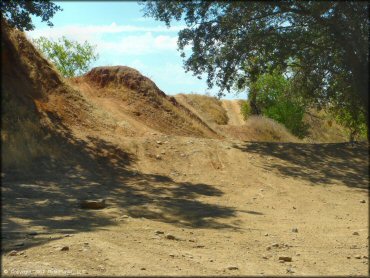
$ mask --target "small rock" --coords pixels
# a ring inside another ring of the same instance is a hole
[[[292,260],[292,258],[288,256],[279,256],[279,260],[282,261],[287,262],[291,262]]]
[[[355,233],[354,231],[352,235],[359,235],[359,233],[355,231]]]
[[[302,254],[298,253],[297,252],[296,256],[300,256]]]
[[[106,203],[104,199],[100,199],[98,200],[81,200],[80,203],[80,208],[85,209],[102,209],[106,207]]]
[[[228,266],[227,269],[230,270],[237,270],[240,269],[236,266]]]
[[[369,257],[365,255],[361,258],[367,259]]]
[[[298,229],[296,228],[292,228],[292,232],[297,233],[298,233]]]
[[[175,257],[175,255],[173,254],[169,254],[170,257]]]
[[[265,233],[264,236],[269,236],[269,234],[267,233]]]
[[[164,232],[159,230],[157,230],[156,229],[155,234],[164,234]]]
[[[183,154],[180,154],[181,157],[185,157],[185,154],[181,153]]]
[[[72,235],[71,234],[68,234],[64,235],[64,237],[72,237]]]
[[[269,246],[265,248],[267,249],[265,250],[271,250],[271,247]]]
[[[69,251],[69,247],[67,246],[62,246],[64,247],[60,248],[60,251]]]
[[[293,209],[296,209],[295,205],[294,207],[293,205]]]
[[[262,257],[263,259],[267,259],[269,258],[265,255],[263,255]]]
[[[159,160],[161,159],[161,156],[160,155],[156,155],[156,159]]]
[[[362,257],[361,255],[355,255],[354,258],[359,259],[363,258]]]
[[[27,234],[33,236],[34,236],[38,234],[38,232],[34,231],[32,231]]]
[[[89,245],[89,243],[88,242],[84,242],[84,245]]]
[[[366,201],[365,200],[361,200],[360,203],[366,203]]]
[[[294,273],[294,272],[291,268],[287,268],[286,272],[287,270],[287,273]]]
[[[163,143],[160,141],[156,141],[157,144],[161,145]]]
[[[272,247],[279,247],[279,244],[277,243],[275,243],[270,246]]]
[[[347,255],[347,259],[350,259],[352,257],[348,256]]]
[[[147,269],[143,267],[139,270],[145,270]]]
[[[8,255],[11,256],[17,256],[18,254],[19,253],[15,250],[11,250],[13,251],[10,251]]]
[[[194,248],[204,248],[206,246],[202,245],[198,245],[194,246]]]
[[[173,240],[177,239],[176,238],[176,237],[170,234],[167,234],[166,237],[166,239]]]

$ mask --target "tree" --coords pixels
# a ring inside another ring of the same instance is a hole
[[[261,111],[261,113],[269,118],[273,119],[282,124],[295,135],[300,138],[302,138],[307,135],[307,130],[308,126],[304,123],[303,118],[306,111],[307,105],[306,101],[298,94],[295,94],[292,90],[292,79],[285,76],[277,70],[275,70],[271,73],[261,74],[255,83],[251,84],[251,88],[256,92],[256,102]]]
[[[62,9],[57,5],[49,0],[38,0],[34,1],[22,0],[5,0],[0,2],[0,7],[1,13],[7,20],[10,26],[15,27],[22,31],[27,30],[25,31],[33,30],[35,26],[32,23],[31,15],[41,17],[42,21],[47,23],[50,26],[54,26],[50,20],[54,15],[58,11],[62,11]]]
[[[228,1],[217,2],[209,1],[165,1],[145,1],[143,8],[145,15],[163,21],[169,26],[173,20],[184,19],[187,27],[179,32],[178,46],[184,61],[185,69],[200,77],[204,73],[208,74],[207,80],[209,87],[216,85],[221,88],[221,95],[235,86],[246,88],[256,81],[259,75],[279,67],[283,69],[290,67],[294,70],[301,92],[315,104],[336,103],[351,99],[352,110],[359,109],[363,112],[367,121],[369,116],[368,97],[368,8],[367,2],[303,1],[246,2]],[[251,99],[251,109],[258,114],[258,107],[253,107],[257,93],[250,89]],[[188,46],[192,47],[191,52],[187,58]]]
[[[72,77],[83,74],[88,71],[92,62],[98,58],[98,54],[95,53],[95,46],[91,45],[86,40],[83,45],[75,41],[69,40],[64,36],[57,41],[50,40],[45,37],[40,37],[37,39],[32,40],[36,46],[57,68],[61,74],[65,77]]]

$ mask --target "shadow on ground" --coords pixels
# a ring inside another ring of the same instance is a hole
[[[65,157],[54,161],[48,157],[35,161],[31,171],[25,172],[20,169],[7,170],[3,169],[4,176],[2,182],[2,203],[3,213],[2,217],[3,251],[8,251],[12,249],[26,249],[49,240],[48,234],[70,234],[101,229],[109,225],[117,225],[116,218],[125,214],[135,218],[145,218],[190,228],[237,228],[233,226],[222,223],[218,220],[233,217],[236,213],[233,208],[203,202],[197,199],[201,196],[222,196],[223,192],[208,184],[183,182],[175,182],[172,178],[161,175],[145,174],[136,172],[132,166],[135,161],[134,155],[124,152],[121,148],[103,140],[90,137],[85,141],[75,139],[68,129],[60,121],[59,125],[63,136],[53,138],[60,147],[65,149]],[[108,210],[113,208],[114,214],[105,213],[106,210],[96,211],[79,209],[78,200],[86,198],[90,199],[105,198],[108,204]],[[43,240],[31,240],[32,236],[26,235],[33,229],[37,229],[40,235],[45,235]],[[19,241],[26,243],[22,246],[14,246]]]
[[[368,189],[369,185],[369,172],[368,145],[365,143],[358,143],[353,146],[348,143],[315,144],[293,143],[248,142],[240,145],[234,145],[234,147],[249,153],[254,153],[266,157],[265,164],[259,165],[269,171],[273,171],[286,177],[290,177],[307,180],[314,185],[320,184],[325,185],[342,183],[347,186],[362,189]]]

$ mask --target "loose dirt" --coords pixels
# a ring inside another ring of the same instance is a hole
[[[229,120],[228,124],[230,125],[234,125],[239,126],[245,124],[245,122],[240,111],[240,105],[238,102],[238,100],[222,100],[222,104],[226,111],[229,118]]]
[[[19,31],[2,28],[2,44],[7,51],[2,52],[3,78],[14,112],[23,98],[25,110],[34,103],[32,125],[25,125],[23,130],[11,127],[23,119],[18,116],[7,123],[8,133],[1,138],[11,154],[16,146],[26,146],[31,142],[24,134],[36,138],[34,145],[45,152],[36,153],[36,147],[23,154],[33,162],[25,167],[12,167],[2,168],[2,275],[44,276],[89,275],[97,276],[108,275],[194,275],[368,275],[368,173],[368,144],[323,144],[248,142],[221,136],[201,120],[158,89],[154,83],[129,68],[113,67],[120,74],[119,79],[105,68],[94,71],[103,75],[94,77],[104,89],[85,80],[70,81],[61,79],[51,66],[36,51]],[[228,127],[236,128],[242,124],[236,101],[224,101],[230,120]],[[81,209],[81,200],[104,200],[100,209]],[[38,137],[29,126],[36,126],[46,132]],[[118,84],[119,90],[114,89],[113,83]],[[16,139],[13,143],[4,137]]]
[[[110,154],[97,165],[93,152],[82,154],[79,163],[58,164],[53,168],[49,165],[44,166],[44,174],[21,179],[5,173],[2,189],[3,219],[3,274],[82,275],[324,275],[366,275],[368,270],[368,182],[366,146],[351,147],[345,144],[338,144],[250,143],[239,141],[170,136],[161,134],[132,138],[123,138],[89,133],[91,147]],[[100,210],[84,210],[79,208],[78,200],[84,198],[105,198],[108,207]],[[292,261],[281,261],[278,257],[289,257]],[[19,251],[17,256],[9,255],[12,250]],[[169,233],[174,239],[166,238]]]

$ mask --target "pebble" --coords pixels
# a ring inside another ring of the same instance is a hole
[[[366,203],[366,201],[365,200],[361,200],[360,203]]]
[[[19,253],[15,250],[11,250],[13,251],[10,251],[8,255],[11,256],[17,256],[18,254]]]
[[[263,259],[267,259],[269,258],[265,255],[263,255],[262,257]]]
[[[160,141],[156,141],[157,144],[161,145],[163,143]]]
[[[176,238],[176,237],[170,234],[167,234],[166,237],[166,239],[173,240],[177,239]]]
[[[175,257],[175,255],[173,254],[169,254],[170,257]]]
[[[228,266],[227,269],[230,270],[237,270],[240,269],[236,266]]]
[[[362,257],[361,255],[355,255],[354,258],[359,259],[363,258]]]
[[[147,269],[143,267],[139,270],[145,270]]]
[[[60,248],[60,251],[69,251],[69,247],[68,246],[64,246]]]
[[[355,231],[355,233],[354,231],[352,235],[359,235],[359,233]]]
[[[159,230],[157,230],[156,229],[155,234],[164,234],[164,232]]]
[[[293,227],[292,232],[297,233],[298,233],[298,229],[296,228],[294,228]]]
[[[292,260],[292,258],[287,256],[280,256],[279,259],[281,261],[287,262],[291,262]]]
[[[269,236],[269,234],[267,233],[265,233],[264,236]]]
[[[156,155],[156,159],[159,160],[161,159],[161,156],[160,155]]]

